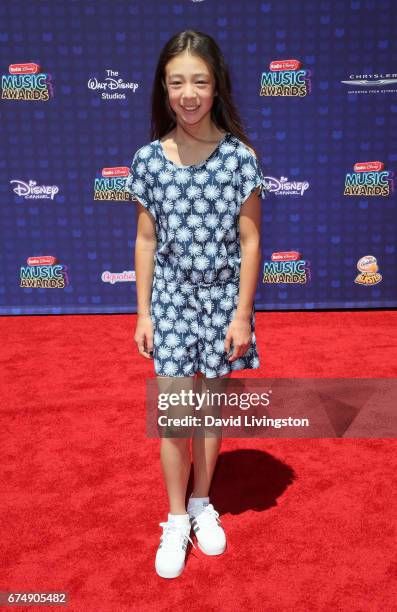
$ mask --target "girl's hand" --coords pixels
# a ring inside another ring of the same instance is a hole
[[[229,362],[233,362],[245,354],[251,344],[252,338],[251,325],[250,318],[234,318],[228,328],[224,344],[226,353],[230,352],[230,344],[233,343],[233,353],[228,359]]]
[[[153,351],[153,325],[151,317],[148,315],[138,315],[136,328],[134,338],[140,355],[144,356],[146,358],[151,359],[153,355],[149,354]]]

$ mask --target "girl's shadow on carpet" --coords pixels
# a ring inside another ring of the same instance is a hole
[[[282,496],[286,489],[296,478],[294,470],[288,465],[263,451],[252,449],[239,449],[239,450],[220,452],[211,485],[210,496],[210,502],[214,504],[220,516],[227,513],[235,515],[251,510],[260,512],[277,505],[277,499]],[[193,489],[193,466],[192,466],[187,489],[187,500]]]

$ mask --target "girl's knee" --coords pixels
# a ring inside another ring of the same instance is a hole
[[[176,437],[166,436],[161,438],[161,443],[162,447],[168,447],[170,446],[175,447],[184,448],[189,445],[191,437],[192,436],[186,437]]]

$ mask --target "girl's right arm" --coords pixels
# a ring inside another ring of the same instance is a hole
[[[137,312],[138,316],[136,329],[134,339],[136,343],[140,354],[147,358],[151,358],[150,352],[153,350],[153,326],[150,313],[151,297],[154,268],[154,259],[157,243],[155,225],[152,215],[138,201],[136,205],[137,209],[137,233],[135,247],[135,265],[137,296]]]

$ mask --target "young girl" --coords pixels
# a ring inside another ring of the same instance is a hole
[[[165,392],[193,388],[199,383],[202,393],[229,376],[232,371],[258,368],[260,364],[256,345],[254,298],[261,259],[260,240],[260,197],[265,197],[266,185],[255,152],[249,145],[232,99],[230,75],[220,50],[211,36],[190,29],[172,37],[161,52],[156,71],[152,99],[152,121],[151,142],[136,151],[125,187],[137,202],[137,234],[135,252],[137,299],[137,325],[134,339],[141,355],[153,359],[159,390]],[[220,436],[193,437],[194,488],[186,509],[185,498],[190,469],[190,438],[171,436],[161,438],[160,456],[169,502],[168,521],[160,524],[163,529],[155,562],[156,571],[162,578],[178,577],[184,569],[186,549],[192,527],[199,547],[207,555],[221,554],[226,548],[225,534],[216,511],[208,495],[221,443]]]

